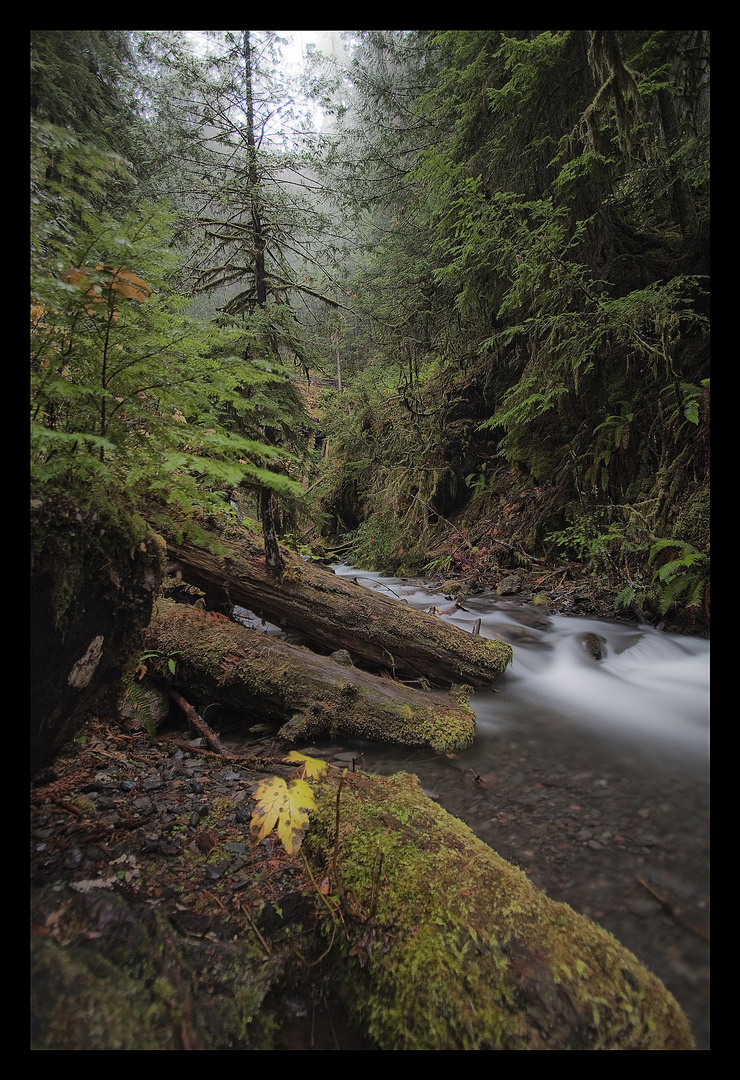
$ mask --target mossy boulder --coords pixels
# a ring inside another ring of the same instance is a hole
[[[535,888],[524,873],[501,858],[462,823],[424,796],[417,778],[403,773],[388,778],[355,773],[344,777],[340,794],[337,831],[337,783],[319,789],[319,809],[305,843],[318,874],[333,876],[332,887],[343,899],[345,932],[335,934],[333,972],[342,1000],[362,1029],[384,1050],[604,1050],[693,1049],[693,1040],[682,1010],[660,981],[607,932],[563,903],[556,903]]]

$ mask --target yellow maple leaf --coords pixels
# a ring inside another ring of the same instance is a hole
[[[272,777],[260,782],[253,795],[256,805],[251,817],[250,830],[253,844],[257,844],[272,832],[276,825],[279,837],[286,851],[291,855],[297,855],[308,827],[308,811],[317,809],[313,792],[305,780],[292,780],[289,785],[280,777]]]
[[[303,763],[303,776],[311,780],[320,780],[328,773],[328,766],[325,761],[307,756],[296,751],[292,751],[283,760],[292,762],[294,761]]]

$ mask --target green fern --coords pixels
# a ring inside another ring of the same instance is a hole
[[[151,743],[155,741],[156,727],[144,689],[141,684],[131,674],[123,675],[124,698],[139,716]]]
[[[650,565],[658,554],[669,549],[680,549],[681,555],[662,564],[653,574],[652,581],[657,588],[660,611],[663,616],[683,595],[686,607],[697,607],[701,601],[705,578],[703,566],[707,559],[706,555],[698,551],[690,544],[675,540],[660,539],[651,546],[648,562]]]

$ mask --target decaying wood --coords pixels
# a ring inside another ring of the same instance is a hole
[[[356,663],[389,671],[394,676],[404,678],[426,678],[433,686],[449,686],[462,683],[475,687],[488,686],[501,674],[512,657],[508,644],[475,636],[451,624],[312,565],[282,548],[284,567],[280,580],[268,574],[263,547],[245,533],[243,538],[225,540],[223,557],[190,544],[167,541],[168,554],[181,567],[183,578],[205,590],[208,596],[220,595],[284,629],[299,633],[310,645],[330,651],[346,649]]]
[[[468,687],[447,693],[413,689],[398,682],[370,674],[232,622],[213,613],[167,601],[157,601],[154,618],[146,632],[146,646],[178,657],[175,685],[187,689],[190,700],[219,701],[246,710],[250,725],[261,720],[280,724],[280,736],[290,741],[301,741],[326,735],[333,738],[354,736],[450,751],[472,744],[476,717],[466,702]]]
[[[399,772],[390,777],[359,773],[338,778],[331,774],[316,788],[317,808],[305,843],[315,878],[329,877],[331,891],[341,898],[343,921],[331,954],[332,974],[352,1022],[369,1024],[379,1050],[693,1050],[695,1045],[685,1015],[661,982],[603,928],[537,890],[523,871],[504,860],[461,822],[425,797],[417,777]]]

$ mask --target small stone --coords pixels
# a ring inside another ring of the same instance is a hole
[[[331,653],[329,658],[335,662],[344,666],[353,666],[353,662],[350,653],[344,649],[339,649],[332,653]]]
[[[79,867],[83,858],[82,851],[78,848],[74,847],[64,860],[63,864],[66,869],[75,869]]]
[[[499,596],[512,595],[520,591],[522,587],[522,583],[521,579],[518,575],[512,574],[504,578],[498,585],[496,591]]]

